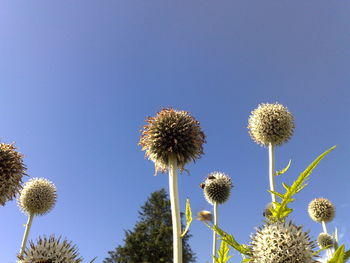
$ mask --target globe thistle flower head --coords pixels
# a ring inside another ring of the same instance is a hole
[[[201,129],[199,122],[192,117],[187,111],[178,111],[171,108],[166,108],[158,112],[155,117],[148,117],[146,121],[147,123],[143,128],[140,139],[139,144],[145,152],[146,157],[155,163],[156,171],[164,172],[168,169],[168,165],[170,158],[176,158],[178,167],[183,171],[185,166],[188,162],[197,160],[203,153],[203,143],[205,143],[205,136]]]
[[[231,192],[231,188],[233,187],[232,182],[230,176],[229,178],[226,174],[219,172],[214,172],[209,174],[204,183],[204,195],[206,199],[210,204],[214,205],[215,203],[220,204],[221,204],[227,201],[229,197]]]
[[[212,213],[209,211],[203,210],[199,212],[198,211],[196,219],[203,222],[211,222],[212,220]]]
[[[313,250],[316,246],[314,241],[311,241],[307,232],[303,232],[302,227],[294,225],[292,222],[287,223],[285,222],[279,222],[271,224],[267,224],[257,230],[257,231],[251,238],[251,252],[252,254],[250,263],[293,263],[297,262],[308,263],[318,262],[313,257]]]
[[[23,155],[16,151],[16,149],[13,144],[8,144],[0,143],[0,205],[4,206],[7,201],[12,200],[21,189],[22,179],[26,174],[26,168],[24,164],[22,159]]]
[[[29,247],[25,249],[24,253],[22,257],[19,262],[22,263],[78,263],[82,262],[82,258],[80,258],[77,247],[70,242],[66,240],[61,241],[61,238],[56,239],[54,235],[48,238],[44,236],[43,238],[40,237],[35,245],[31,240]]]
[[[248,125],[249,133],[251,137],[254,141],[262,146],[267,146],[270,144],[276,145],[280,145],[288,141],[291,137],[295,128],[293,115],[289,112],[287,108],[280,104],[275,103],[273,104],[260,104],[256,109],[252,111],[248,121]]]
[[[320,223],[324,221],[326,223],[332,221],[335,215],[335,207],[328,199],[324,198],[316,198],[309,203],[308,209],[308,213],[312,220],[313,220]]]
[[[43,215],[49,212],[54,206],[56,202],[57,197],[56,188],[54,184],[48,180],[44,178],[32,178],[25,184],[22,190],[18,199],[18,204],[23,212],[29,215]]]
[[[333,244],[333,240],[332,236],[326,233],[322,233],[318,235],[317,242],[320,248],[322,249],[326,247],[334,245]]]

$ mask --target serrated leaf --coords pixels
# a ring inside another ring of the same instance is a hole
[[[250,256],[251,254],[251,252],[249,246],[243,244],[239,244],[234,238],[233,236],[227,233],[221,229],[217,226],[214,225],[212,226],[208,224],[207,225],[207,226],[217,233],[220,237],[221,240],[226,242],[229,245],[242,254]]]
[[[221,242],[220,249],[218,251],[218,257],[214,257],[214,259],[215,263],[227,263],[232,256],[229,256],[229,253],[230,249],[228,245],[225,241],[222,240]]]
[[[188,231],[193,219],[192,217],[192,213],[190,205],[190,202],[188,198],[186,200],[186,226],[184,231],[181,236],[182,239],[186,234]]]
[[[329,261],[328,259],[327,263],[342,263],[346,262],[344,260],[345,253],[344,252],[344,245],[341,246],[337,249],[333,255],[333,256]]]
[[[272,193],[277,196],[281,198],[282,200],[284,197],[284,195],[278,192],[270,190],[267,191],[271,193]]]
[[[291,161],[290,159],[286,167],[281,170],[276,172],[275,175],[276,176],[284,174],[290,167],[291,163]]]
[[[293,210],[287,207],[287,203],[288,204],[296,200],[292,198],[295,194],[299,192],[307,185],[306,182],[311,174],[313,170],[326,155],[336,148],[336,146],[333,146],[315,159],[299,176],[293,183],[290,187],[284,187],[286,188],[286,192],[283,196],[283,197],[280,204],[271,209],[272,215],[272,216],[268,218],[272,221],[283,221]]]

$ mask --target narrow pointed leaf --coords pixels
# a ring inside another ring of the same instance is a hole
[[[184,231],[181,236],[182,239],[186,234],[188,231],[193,219],[192,217],[192,213],[190,205],[190,202],[188,198],[186,200],[186,226]]]
[[[275,175],[276,176],[284,174],[290,167],[291,163],[291,161],[290,159],[286,167],[281,170],[276,172]]]

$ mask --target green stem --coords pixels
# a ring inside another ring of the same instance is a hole
[[[215,263],[215,261],[214,257],[216,257],[217,245],[217,235],[215,231],[213,231],[213,249],[212,253],[213,257],[213,263]],[[214,226],[218,226],[218,205],[216,201],[213,206],[214,212]]]
[[[275,158],[274,145],[270,143],[269,146],[269,175],[270,189],[271,191],[275,191]],[[273,203],[273,207],[275,207],[274,201],[275,203],[276,201],[276,197],[272,192],[271,194],[272,201]]]
[[[25,249],[29,234],[32,223],[34,216],[33,214],[29,214],[28,216],[28,220],[26,226],[23,238],[20,251],[19,256],[20,257],[22,257]]]
[[[173,263],[182,263],[182,250],[181,227],[181,222],[179,204],[178,188],[177,175],[177,162],[176,158],[171,157],[173,158],[169,158],[168,168],[169,170],[169,186],[171,206],[172,219],[173,235]]]

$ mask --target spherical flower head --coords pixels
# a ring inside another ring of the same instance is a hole
[[[203,210],[197,213],[197,217],[196,219],[203,222],[208,222],[212,221],[212,213],[209,211]]]
[[[334,245],[333,244],[333,240],[332,236],[327,233],[323,233],[319,234],[319,235],[317,239],[317,242],[320,248],[322,249],[326,247]]]
[[[303,232],[302,227],[294,225],[292,222],[287,223],[285,222],[278,222],[271,224],[267,224],[257,230],[257,232],[250,238],[252,239],[251,246],[251,263],[293,263],[297,262],[308,263],[318,262],[313,259],[313,250],[315,247],[315,242],[311,241],[307,232]]]
[[[202,146],[205,141],[205,136],[201,129],[198,121],[196,120],[185,111],[178,111],[171,108],[166,108],[158,112],[155,117],[148,117],[146,121],[147,123],[143,128],[139,143],[146,152],[146,157],[155,163],[156,171],[164,172],[168,169],[168,165],[170,158],[176,158],[178,167],[183,170],[185,165],[189,162],[198,159],[203,154],[203,150]]]
[[[221,204],[227,201],[230,195],[232,186],[232,182],[230,178],[231,177],[229,177],[223,173],[219,172],[214,172],[209,174],[204,183],[204,195],[206,199],[209,203],[214,205],[215,203],[220,204]]]
[[[21,192],[18,200],[18,204],[22,211],[29,215],[43,215],[49,212],[54,206],[56,202],[57,197],[56,188],[54,184],[48,180],[44,178],[32,178],[25,184]]]
[[[39,238],[35,245],[31,240],[29,247],[25,249],[23,257],[21,258],[19,262],[24,263],[70,263],[78,263],[83,261],[79,256],[78,250],[76,246],[71,244],[72,243],[66,240],[61,241],[61,238],[56,238],[52,236],[48,238],[47,237]]]
[[[269,144],[276,145],[280,145],[288,141],[291,137],[295,128],[293,115],[289,112],[287,108],[280,104],[276,103],[274,104],[260,104],[256,109],[252,111],[248,121],[248,125],[249,133],[252,139],[257,143],[263,146],[268,146]]]
[[[0,205],[4,206],[7,201],[12,200],[21,189],[22,179],[25,174],[26,176],[26,168],[24,164],[22,159],[23,155],[16,151],[16,149],[13,144],[8,144],[0,143]]]
[[[317,222],[327,222],[325,223],[332,221],[335,215],[335,207],[328,199],[322,198],[316,198],[309,203],[308,210],[309,215],[311,219]]]

